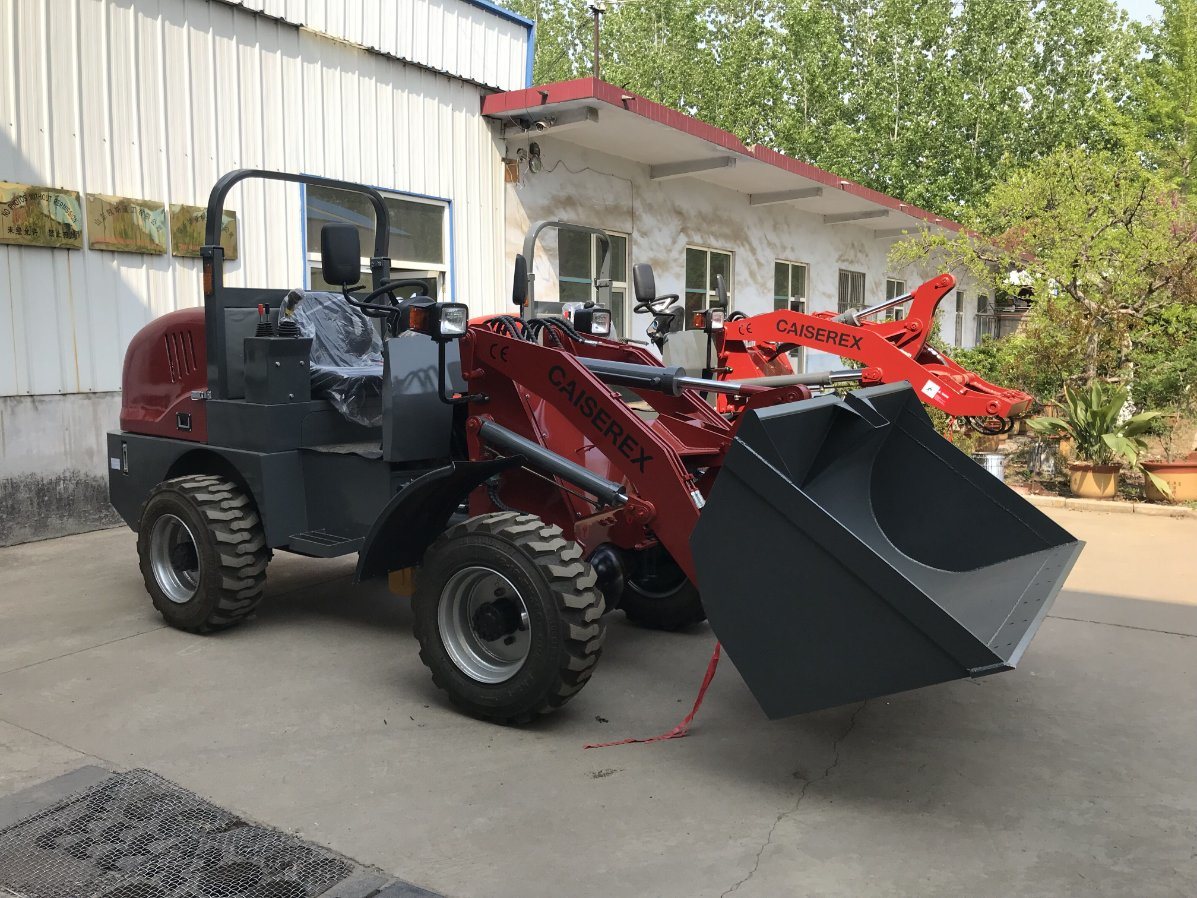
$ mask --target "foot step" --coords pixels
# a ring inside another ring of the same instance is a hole
[[[288,549],[293,552],[319,558],[329,558],[342,556],[359,551],[364,541],[364,537],[348,537],[321,530],[317,530],[290,535]]]

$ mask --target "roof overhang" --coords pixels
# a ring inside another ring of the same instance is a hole
[[[486,96],[482,103],[482,114],[500,122],[507,137],[549,137],[648,166],[650,180],[694,178],[745,194],[751,206],[787,205],[819,217],[829,226],[852,224],[872,229],[878,238],[894,238],[928,228],[959,231],[960,224],[760,145],[746,146],[733,134],[600,80],[579,79]]]

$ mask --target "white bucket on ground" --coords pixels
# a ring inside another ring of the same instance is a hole
[[[1005,455],[998,453],[974,453],[971,457],[987,471],[1004,482],[1006,457]]]

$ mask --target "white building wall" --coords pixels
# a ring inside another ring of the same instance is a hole
[[[427,66],[450,69],[481,83],[522,87],[527,31],[517,24],[461,0],[259,1],[274,18],[223,0],[0,0],[0,180],[202,206],[215,179],[233,168],[260,167],[341,178],[450,201],[451,233],[447,295],[496,311],[503,265],[503,171],[491,125],[479,115],[483,87],[394,58],[405,53]],[[199,259],[100,251],[0,246],[0,544],[84,528],[103,518],[104,468],[100,439],[103,429],[115,427],[123,354],[132,334],[155,316],[201,302]],[[300,188],[251,180],[233,190],[227,205],[238,213],[240,259],[225,266],[229,285],[303,286],[307,263]],[[353,46],[378,33],[380,53]]]
[[[479,114],[481,89],[221,2],[206,0],[8,0],[0,17],[0,66],[9,89],[0,92],[0,179],[176,203],[203,205],[216,178],[235,167],[261,167],[337,177],[450,200],[453,232],[451,295],[485,307],[499,283],[502,222],[502,169],[490,126]],[[100,392],[118,390],[123,352],[131,336],[150,319],[171,310],[200,303],[199,260],[127,253],[0,246],[0,383],[0,396]],[[240,256],[229,268],[229,284],[302,284],[305,263],[299,187],[251,182],[231,193],[228,205],[239,214]]]
[[[518,17],[481,0],[302,0],[223,0],[230,3],[324,33],[342,40],[502,90],[520,89],[528,85],[530,55],[527,25]]]
[[[519,251],[528,226],[537,220],[556,218],[630,234],[630,261],[652,264],[659,294],[684,293],[686,245],[698,245],[733,252],[733,307],[750,315],[772,310],[774,263],[777,259],[808,264],[808,308],[811,312],[836,309],[840,268],[866,273],[866,302],[884,301],[887,277],[900,278],[911,289],[939,272],[915,267],[897,269],[886,261],[892,240],[875,238],[873,228],[850,224],[826,225],[820,215],[803,212],[800,203],[749,207],[748,196],[692,178],[652,181],[646,166],[543,136],[537,137],[545,165],[539,174],[521,173],[521,183],[508,186],[506,257],[509,261]],[[535,263],[538,299],[556,299],[556,242],[550,237],[539,246]],[[840,367],[837,358],[811,351],[806,365],[811,371]],[[944,337],[951,341],[955,294],[945,300]],[[650,316],[634,316],[635,336],[642,338]],[[971,345],[973,324],[966,315],[964,345]],[[513,156],[521,143],[511,142],[506,154]],[[966,284],[970,297],[976,288]]]

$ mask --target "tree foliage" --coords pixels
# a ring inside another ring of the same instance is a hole
[[[1159,0],[1162,14],[1160,27],[1142,31],[1147,56],[1139,64],[1137,86],[1127,114],[1142,133],[1144,153],[1164,172],[1174,177],[1186,194],[1191,194],[1197,183],[1194,165],[1197,160],[1197,2],[1193,0]]]
[[[891,254],[899,263],[935,254],[947,269],[970,269],[975,277],[999,290],[1010,287],[1010,273],[1016,270],[1038,298],[1032,320],[1072,336],[1079,356],[1076,373],[1088,379],[1100,376],[1130,376],[1122,370],[1132,363],[1136,335],[1158,318],[1164,308],[1176,302],[1193,302],[1190,288],[1197,273],[1197,218],[1166,181],[1144,167],[1135,155],[1061,149],[1020,171],[993,188],[967,217],[971,230],[952,236],[928,233],[896,245]],[[1066,302],[1044,300],[1058,295]]]

